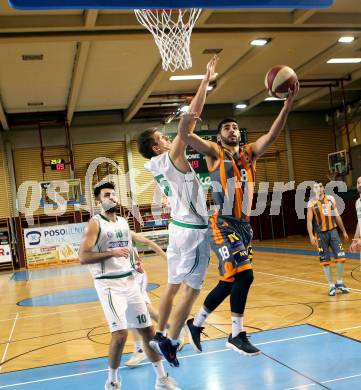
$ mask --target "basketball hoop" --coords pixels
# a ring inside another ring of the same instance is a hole
[[[197,8],[192,8],[188,9],[162,9],[158,10],[146,9],[134,9],[137,20],[152,33],[161,55],[163,68],[165,71],[169,70],[173,72],[178,69],[188,69],[192,67],[192,62],[190,50],[190,39],[193,28],[202,10]]]

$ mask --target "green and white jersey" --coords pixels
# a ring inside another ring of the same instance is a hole
[[[98,221],[100,229],[96,244],[93,248],[93,252],[106,252],[119,247],[126,247],[129,249],[129,253],[132,254],[132,241],[130,229],[127,221],[123,218],[117,217],[116,222],[111,221],[101,214],[98,214],[92,217]],[[112,279],[118,277],[131,275],[134,271],[133,260],[133,256],[129,255],[128,257],[112,257],[97,263],[89,264],[88,266],[94,279]]]
[[[173,223],[177,224],[192,225],[199,227],[205,227],[208,223],[208,215],[205,196],[202,186],[194,170],[190,167],[189,172],[185,173],[181,172],[173,163],[168,153],[164,153],[153,158],[143,166],[151,172],[165,196],[169,199]]]
[[[358,221],[358,223],[361,230],[361,198],[359,198],[356,202],[356,210]]]

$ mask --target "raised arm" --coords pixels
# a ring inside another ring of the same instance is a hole
[[[108,259],[112,257],[127,257],[130,251],[126,248],[115,248],[110,251],[102,252],[93,252],[93,247],[96,245],[100,229],[98,222],[94,219],[91,219],[85,229],[84,235],[81,242],[79,252],[79,257],[81,264],[88,264],[97,263]]]
[[[147,246],[150,248],[160,256],[164,259],[166,259],[166,255],[162,248],[154,242],[150,240],[141,234],[140,233],[136,233],[132,231],[131,233],[132,239],[133,241]]]
[[[199,118],[201,114],[205,103],[207,93],[207,89],[209,85],[209,83],[215,80],[218,74],[214,71],[219,60],[219,58],[216,54],[208,63],[206,73],[189,107],[188,112],[193,112]]]
[[[297,82],[294,87],[294,89],[289,91],[289,95],[287,99],[284,103],[283,107],[276,119],[273,123],[268,133],[262,136],[256,141],[250,145],[255,158],[258,158],[264,154],[275,141],[278,137],[283,129],[286,123],[289,114],[291,110],[294,103],[296,97],[299,91],[299,83]]]
[[[217,159],[218,147],[216,143],[210,141],[204,140],[196,134],[193,134],[197,120],[200,120],[200,115],[204,106],[208,84],[217,77],[217,73],[214,71],[219,58],[216,55],[207,65],[207,71],[198,91],[190,106],[188,113],[182,115],[178,128],[178,133],[181,139],[188,145],[189,145],[199,152],[207,156],[211,156]]]
[[[217,77],[217,73],[215,73],[215,67],[218,61],[218,56],[214,56],[211,61],[207,65],[207,71],[198,89],[196,94],[191,103],[188,112],[184,115],[182,117],[179,123],[178,130],[178,134],[174,140],[172,146],[170,153],[170,157],[177,167],[184,165],[184,151],[187,144],[194,146],[188,142],[188,132],[192,133],[203,109],[206,98],[208,84]],[[184,116],[187,116],[187,121],[184,120]],[[187,115],[192,112],[191,116]],[[203,141],[199,136],[198,138]],[[199,151],[196,147],[195,149]]]

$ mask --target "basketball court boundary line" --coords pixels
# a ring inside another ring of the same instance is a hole
[[[19,313],[18,312],[14,320],[12,328],[10,332],[9,337],[7,341],[3,356],[2,357],[0,364],[0,372],[2,369],[2,365],[5,360],[8,349],[11,342],[11,338],[12,338],[19,315]]]

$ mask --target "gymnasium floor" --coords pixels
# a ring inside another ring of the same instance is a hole
[[[288,389],[319,388],[356,390],[361,388],[361,322],[361,279],[359,258],[351,258],[346,262],[345,282],[352,289],[349,295],[327,296],[327,286],[316,257],[308,252],[311,248],[303,237],[269,242],[255,243],[255,281],[250,294],[246,312],[245,323],[254,343],[261,348],[263,354],[256,357],[243,357],[225,348],[225,338],[230,330],[228,301],[224,303],[210,317],[206,327],[207,338],[204,343],[204,353],[198,354],[187,344],[181,355],[181,367],[177,369],[169,368],[169,373],[176,378],[183,389]],[[103,389],[107,366],[106,359],[109,333],[92,287],[92,281],[85,267],[73,266],[21,273],[0,275],[0,294],[2,305],[0,316],[0,355],[1,361],[0,388],[56,389],[61,388]],[[144,260],[149,277],[152,302],[157,307],[166,279],[165,264],[155,256],[146,256]],[[152,369],[147,363],[133,370],[121,368],[125,389],[152,389],[154,380]],[[213,257],[205,286],[192,312],[197,310],[209,290],[215,285],[217,278],[216,262]],[[132,343],[130,338],[126,346],[126,352],[131,351]]]

